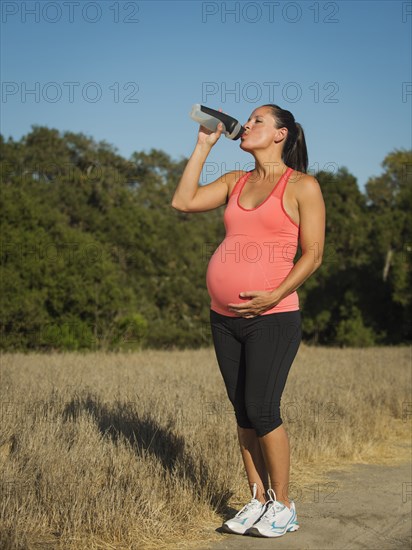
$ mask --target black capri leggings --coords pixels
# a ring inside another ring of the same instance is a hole
[[[226,388],[229,399],[234,408],[237,424],[243,428],[253,428],[260,437],[265,435],[282,424],[280,413],[280,401],[290,368],[299,348],[302,336],[300,310],[262,315],[250,318],[225,316],[210,309],[210,320],[212,336],[217,360]]]

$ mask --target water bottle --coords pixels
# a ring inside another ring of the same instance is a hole
[[[236,140],[239,139],[246,129],[234,118],[224,113],[199,104],[194,104],[189,115],[192,119],[213,132],[217,130],[218,123],[223,122],[223,132],[226,137],[232,140]]]

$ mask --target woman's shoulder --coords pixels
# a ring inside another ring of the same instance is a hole
[[[290,177],[291,182],[296,189],[301,189],[305,190],[309,186],[318,186],[319,184],[316,178],[311,175],[297,170],[293,170]]]
[[[249,173],[249,171],[239,170],[234,170],[225,174],[225,178],[228,186],[229,194],[230,195],[236,184],[244,175]]]
[[[318,181],[315,176],[302,172],[294,170],[290,177],[295,196],[299,201],[299,199],[303,200],[307,197],[313,196],[314,194],[318,194],[320,190],[320,186]]]
[[[232,179],[238,179],[249,172],[250,171],[240,170],[235,170],[228,172],[224,175]]]
[[[311,175],[297,170],[293,170],[291,174],[291,181],[293,181],[297,184],[301,185],[310,183],[317,182],[316,178],[315,177]]]

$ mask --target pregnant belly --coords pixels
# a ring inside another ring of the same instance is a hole
[[[260,290],[267,291],[276,289],[286,277],[292,268],[294,263],[284,260],[276,251],[276,247],[266,247],[260,243],[251,241],[250,237],[237,236],[223,241],[216,250],[209,262],[206,277],[206,283],[211,302],[211,308],[226,315],[234,315],[227,307],[228,303],[240,303],[249,301],[250,297],[244,298],[240,297],[238,293],[250,290]]]

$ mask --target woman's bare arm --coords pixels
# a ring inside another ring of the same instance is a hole
[[[202,126],[199,127],[198,139],[194,150],[185,168],[174,194],[172,198],[171,206],[177,210],[185,212],[201,212],[211,210],[225,204],[228,194],[234,179],[238,176],[238,172],[234,171],[223,175],[213,182],[204,186],[199,185],[200,176],[205,162],[212,148],[220,137],[224,126],[220,123],[216,131],[212,132]]]
[[[172,207],[178,210],[186,212],[201,212],[211,210],[225,204],[231,184],[238,173],[235,171],[224,174],[216,180],[208,185],[200,186],[199,181],[202,169],[210,150],[208,147],[197,144],[184,170],[171,202]]]
[[[326,215],[325,206],[321,190],[318,181],[312,176],[306,174],[302,176],[296,191],[296,197],[298,204],[300,221],[299,224],[300,229],[299,233],[299,237],[302,254],[286,278],[272,293],[277,303],[301,286],[306,279],[317,269],[319,268],[322,262],[325,239],[325,229]]]

